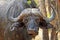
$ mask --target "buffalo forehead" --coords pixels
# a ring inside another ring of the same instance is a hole
[[[26,14],[25,15],[31,14],[31,13],[36,15],[40,15],[40,11],[38,9],[32,8],[34,9],[28,8],[24,10],[23,10],[20,15]]]

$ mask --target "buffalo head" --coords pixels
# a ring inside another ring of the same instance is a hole
[[[18,17],[14,18],[12,16],[14,15],[10,16],[12,15],[8,15],[8,19],[13,22],[14,22],[15,25],[13,26],[17,25],[15,26],[18,27],[22,28],[22,27],[26,28],[28,34],[33,36],[37,35],[39,28],[39,27],[43,28],[47,28],[48,23],[53,20],[55,16],[55,12],[53,8],[51,16],[52,17],[48,18],[43,17],[39,9],[33,8],[28,8],[24,10],[23,10]],[[12,13],[10,12],[12,11],[8,10],[9,13]]]

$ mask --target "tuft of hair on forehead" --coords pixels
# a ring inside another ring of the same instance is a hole
[[[25,17],[34,16],[37,17],[35,16],[42,18],[41,14],[39,10],[40,9],[34,8],[26,8],[28,9],[24,9],[19,16],[20,19],[19,20],[24,18]]]
[[[26,8],[28,9],[24,9],[21,13],[20,15],[25,14],[32,14],[30,13],[35,14],[39,14],[40,16],[40,12],[39,9],[35,8]]]

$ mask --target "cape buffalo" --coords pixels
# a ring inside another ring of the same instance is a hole
[[[50,27],[49,25],[50,25],[49,21],[50,23],[55,17],[55,12],[53,6],[52,9],[51,17],[49,18],[43,17],[43,16],[40,11],[39,9],[35,8],[28,8],[23,10],[18,17],[14,18],[16,17],[13,17],[13,12],[14,14],[13,7],[9,9],[7,13],[9,13],[7,16],[8,20],[14,23],[11,24],[13,25],[10,25],[8,29],[5,34],[6,34],[6,40],[33,40],[34,37],[35,39],[35,37],[38,33],[39,28],[46,28],[46,29]],[[10,14],[11,14],[11,15],[10,16]]]

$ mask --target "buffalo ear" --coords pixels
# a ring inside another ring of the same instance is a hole
[[[13,26],[16,27],[23,27],[24,25],[24,23],[22,22],[17,22],[13,23]]]
[[[22,22],[16,22],[12,24],[10,28],[10,31],[17,30],[20,28],[23,28],[24,27],[24,23]]]
[[[48,23],[47,26],[48,29],[53,28],[54,28],[52,24]]]

